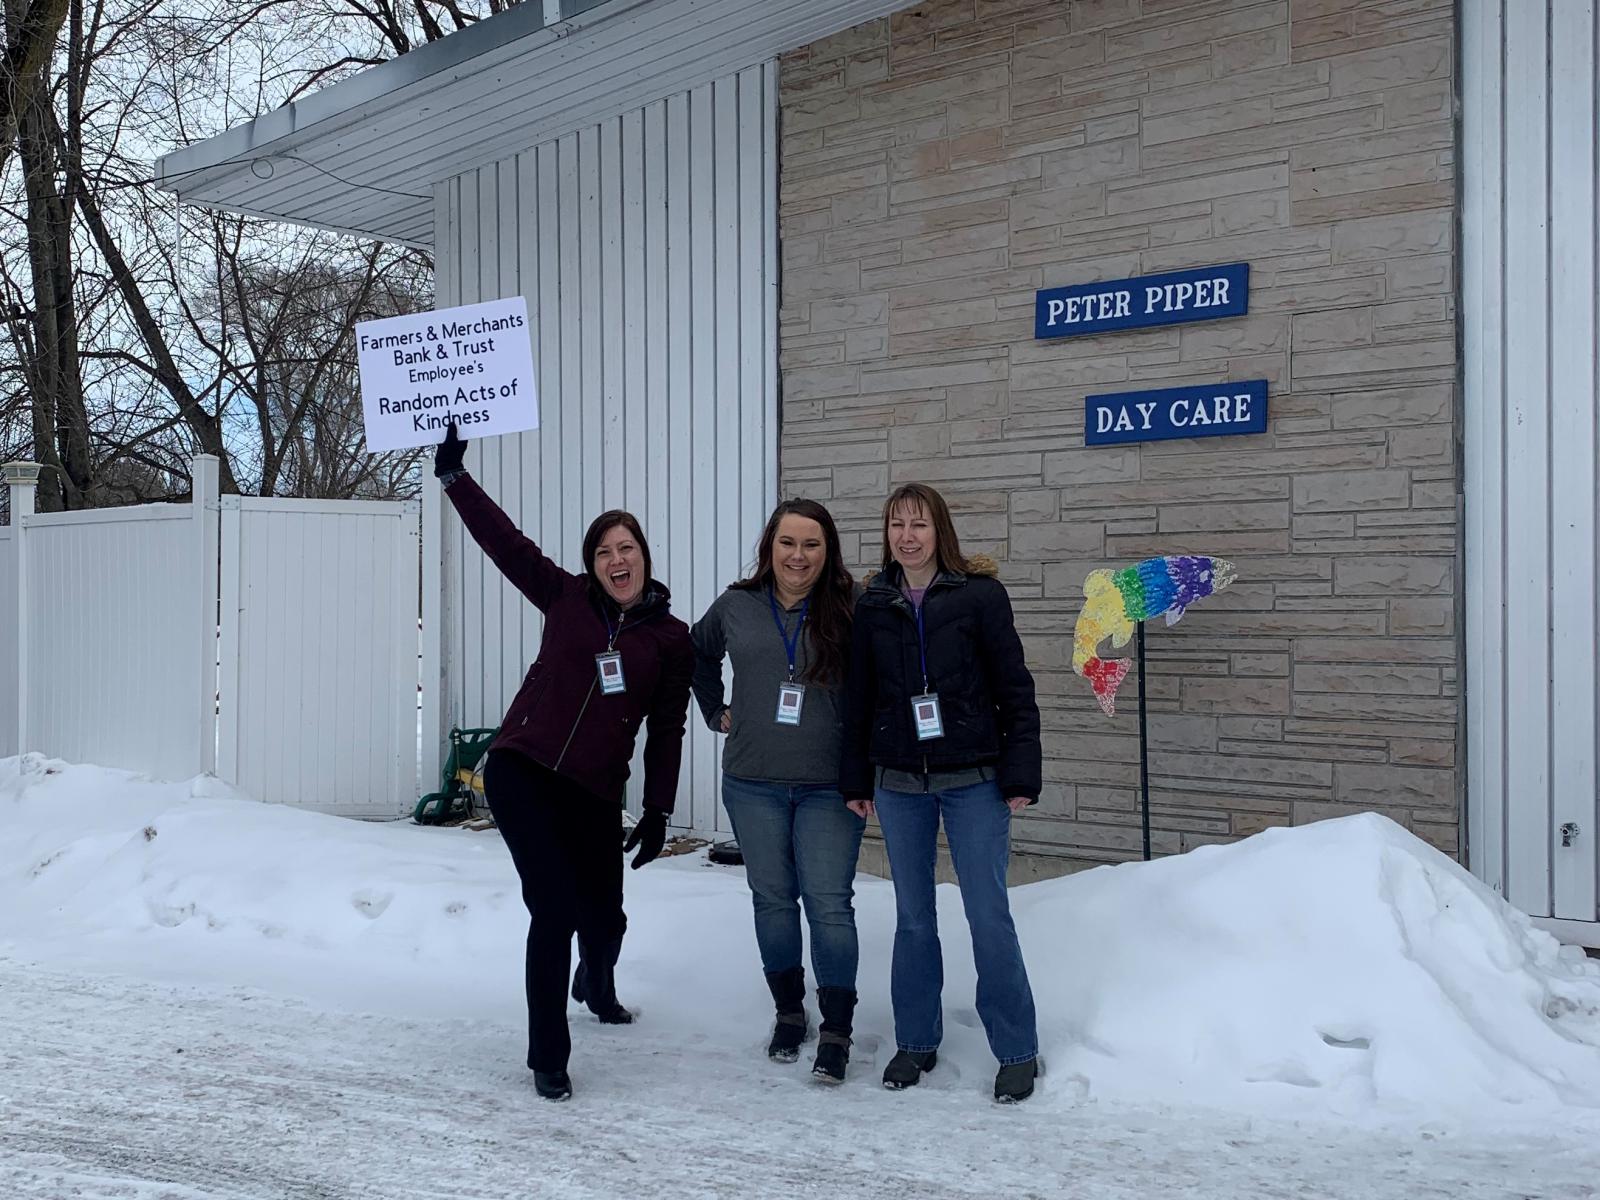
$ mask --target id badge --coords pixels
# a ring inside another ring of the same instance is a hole
[[[800,723],[804,700],[804,685],[792,683],[782,683],[779,688],[775,720],[778,725],[798,726]]]
[[[600,692],[605,695],[622,694],[625,690],[625,684],[621,654],[615,650],[595,654],[595,660]]]
[[[943,736],[942,716],[937,694],[931,692],[910,698],[918,741],[937,739]]]

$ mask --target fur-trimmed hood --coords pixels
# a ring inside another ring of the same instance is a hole
[[[998,561],[986,554],[975,554],[967,557],[968,569],[967,575],[980,577],[997,578],[999,573]],[[876,570],[864,577],[862,587],[871,588],[884,572]]]

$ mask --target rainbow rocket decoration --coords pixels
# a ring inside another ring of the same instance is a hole
[[[1163,556],[1146,559],[1121,570],[1098,569],[1089,574],[1084,583],[1085,603],[1075,626],[1071,668],[1089,681],[1103,712],[1113,715],[1115,695],[1130,667],[1128,660],[1103,660],[1096,652],[1108,636],[1114,648],[1125,646],[1134,633],[1136,623],[1164,614],[1167,626],[1175,625],[1190,605],[1227,587],[1236,579],[1232,563],[1203,556]]]

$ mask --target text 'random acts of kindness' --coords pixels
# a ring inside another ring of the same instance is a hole
[[[477,438],[537,428],[539,422],[537,393],[525,299],[511,298],[361,323],[355,328],[368,450],[374,452],[424,446],[440,441],[452,420],[469,436]]]

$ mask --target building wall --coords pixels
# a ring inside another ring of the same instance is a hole
[[[935,0],[801,48],[780,60],[781,490],[829,502],[857,566],[879,560],[878,512],[892,484],[925,479],[951,498],[965,546],[1000,557],[1037,681],[1045,731],[1047,792],[1017,831],[1018,846],[1083,864],[1138,855],[1136,692],[1108,720],[1067,665],[1085,573],[1158,553],[1214,553],[1237,563],[1240,582],[1150,638],[1151,761],[1156,853],[1175,852],[1280,825],[1378,809],[1452,854],[1459,848],[1460,564],[1455,276],[1454,14],[1451,0],[1397,4],[1366,0]],[[1251,264],[1250,315],[1226,321],[1043,342],[1032,339],[1036,288],[1243,260]],[[1085,393],[1267,377],[1272,419],[1265,435],[1084,449]]]
[[[775,496],[776,414],[775,64],[766,63],[668,97],[438,185],[436,198],[437,274],[440,307],[518,294],[527,299],[539,380],[541,428],[528,433],[469,443],[468,467],[517,524],[568,570],[581,571],[581,539],[590,520],[608,507],[625,507],[641,517],[657,574],[672,591],[673,613],[692,623],[727,583],[743,575]],[[444,725],[496,725],[536,655],[543,627],[537,611],[500,577],[451,516],[440,521],[436,491],[429,510],[444,538]],[[727,827],[718,798],[720,743],[691,706],[676,822],[707,835]],[[631,795],[637,800],[640,766],[636,758]]]

